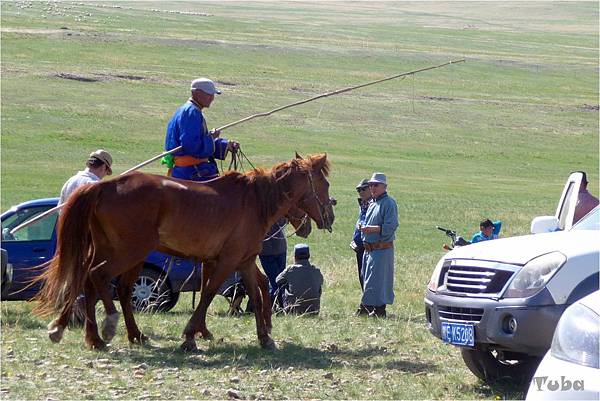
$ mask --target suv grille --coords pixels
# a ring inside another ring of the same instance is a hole
[[[477,308],[472,308],[454,307],[439,305],[438,308],[439,318],[449,320],[454,320],[467,321],[476,323],[480,321],[483,315],[484,310]]]
[[[501,291],[513,274],[512,270],[502,270],[490,267],[472,266],[466,264],[459,261],[453,261],[455,262],[445,267],[442,278],[448,292],[479,294],[495,294]]]

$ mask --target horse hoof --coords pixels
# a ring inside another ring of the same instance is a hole
[[[64,327],[58,324],[59,319],[57,318],[48,324],[47,328],[49,337],[52,342],[57,343],[61,341],[63,335],[64,329]]]
[[[64,331],[64,327],[55,324],[55,322],[52,322],[48,327],[48,335],[50,340],[54,343],[59,343],[62,339]]]
[[[261,341],[261,346],[263,349],[270,350],[277,350],[277,346],[275,342],[270,338],[269,338],[265,341]]]
[[[116,335],[117,325],[119,318],[119,312],[109,315],[107,315],[102,324],[102,329],[101,333],[102,337],[106,342],[110,342],[115,335]]]
[[[207,341],[211,341],[215,339],[214,338],[211,332],[207,331],[205,332],[196,332],[194,336],[196,338],[200,338]]]
[[[99,350],[101,351],[106,349],[107,347],[107,346],[105,342],[101,340],[96,340],[98,341],[90,341],[88,344],[89,348],[95,350]]]
[[[144,345],[149,343],[149,338],[143,334],[141,333],[138,334],[140,335],[134,335],[136,336],[129,337],[129,342],[133,344]]]
[[[198,350],[198,349],[194,340],[187,340],[182,343],[181,348],[184,352],[194,352]]]

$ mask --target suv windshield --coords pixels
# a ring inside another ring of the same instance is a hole
[[[583,218],[574,226],[573,226],[571,230],[600,230],[600,207],[596,207]]]

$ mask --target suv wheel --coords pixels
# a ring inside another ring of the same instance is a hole
[[[512,353],[510,360],[504,357],[502,353],[494,351],[477,349],[461,348],[461,354],[464,362],[471,372],[486,383],[492,383],[503,378],[508,378],[513,381],[519,383],[528,383],[531,379],[535,371],[541,360],[540,358],[524,354],[518,354]]]
[[[133,286],[132,297],[133,310],[140,312],[157,312],[168,311],[174,307],[179,297],[179,293],[174,293],[171,288],[168,279],[165,275],[148,268],[144,268]]]

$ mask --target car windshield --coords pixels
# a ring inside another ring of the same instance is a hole
[[[596,207],[583,218],[574,226],[573,226],[571,230],[600,230],[600,207]]]

